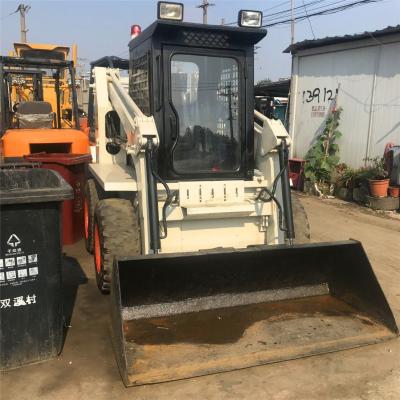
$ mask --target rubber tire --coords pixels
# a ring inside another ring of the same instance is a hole
[[[96,266],[96,254],[94,254],[94,263],[97,285],[100,291],[104,294],[109,294],[111,287],[112,269],[114,256],[132,256],[141,254],[141,240],[139,220],[137,211],[129,200],[119,199],[105,199],[98,202],[95,212],[95,230],[98,226],[100,253],[100,261],[99,272]]]
[[[84,192],[84,199],[88,206],[88,232],[86,236],[86,225],[84,228],[85,244],[86,248],[89,253],[93,254],[94,240],[94,219],[95,209],[99,200],[95,182],[94,179],[88,179],[85,185]]]
[[[302,204],[298,195],[292,193],[292,204],[293,216],[295,232],[295,237],[294,242],[295,244],[308,243],[311,241],[311,237],[310,226],[307,214]]]

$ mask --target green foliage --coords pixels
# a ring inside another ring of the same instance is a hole
[[[376,157],[363,159],[368,163],[366,167],[360,169],[360,178],[365,180],[369,179],[376,180],[386,179],[388,176],[388,172],[386,171],[385,162],[384,158],[378,156]]]
[[[354,188],[357,175],[357,170],[355,170],[345,165],[344,166],[343,168],[337,168],[336,171],[337,174],[336,179],[336,185],[339,187],[344,187],[350,189]]]
[[[331,111],[331,112],[326,121],[325,127],[322,133],[317,138],[315,142],[307,153],[305,158],[306,162],[305,167],[305,176],[310,182],[322,185],[331,183],[336,169],[339,163],[339,147],[336,141],[343,135],[337,128],[339,127],[340,115],[342,111],[342,108],[338,108]]]
[[[337,176],[336,177],[336,185],[340,187],[345,187],[351,189],[355,187],[365,186],[368,184],[368,180],[385,179],[388,175],[388,174],[385,168],[384,158],[378,157],[373,158],[367,158],[363,160],[367,162],[367,165],[363,167],[357,169],[353,169],[344,164],[339,164],[336,169]]]

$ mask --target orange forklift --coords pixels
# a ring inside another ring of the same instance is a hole
[[[64,60],[32,58],[6,57],[0,57],[1,107],[1,125],[0,129],[2,153],[5,162],[18,160],[30,154],[42,152],[49,153],[68,153],[81,154],[90,153],[88,136],[80,130],[79,119],[73,62]],[[62,112],[61,103],[60,78],[65,71],[70,75],[72,112]],[[56,97],[56,106],[54,111],[50,100],[43,97],[43,76],[51,76],[54,80],[54,90]],[[16,86],[22,87],[26,80],[32,81],[33,89],[28,99],[20,102],[16,101],[12,93]],[[67,128],[64,120],[68,121]]]
[[[1,93],[0,97],[1,109],[0,139],[1,161],[5,163],[36,162],[43,168],[55,170],[61,174],[74,190],[74,199],[65,201],[63,209],[63,244],[73,244],[83,236],[83,187],[85,179],[85,166],[91,159],[88,135],[80,129],[74,69],[72,61],[47,58],[31,57],[0,57],[0,83]],[[72,106],[70,110],[63,109],[65,90],[60,90],[60,81],[67,78],[70,88],[70,102]],[[49,82],[54,82],[54,93],[48,88]],[[16,97],[14,93],[20,93],[24,95]],[[47,87],[43,90],[44,80]]]

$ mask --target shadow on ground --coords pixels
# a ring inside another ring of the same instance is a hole
[[[64,255],[62,263],[62,286],[64,327],[62,348],[63,348],[67,337],[68,331],[70,327],[74,308],[78,290],[80,285],[88,283],[88,279],[80,264],[76,258]]]

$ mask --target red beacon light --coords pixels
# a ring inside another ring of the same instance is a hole
[[[131,28],[131,39],[133,39],[140,35],[141,31],[141,27],[138,25],[132,25]]]

